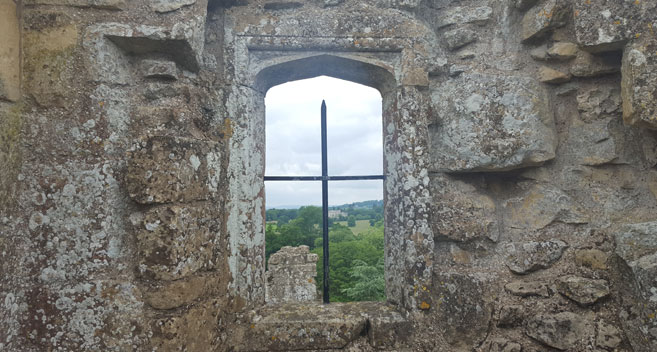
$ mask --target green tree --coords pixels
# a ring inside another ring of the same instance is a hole
[[[349,274],[354,281],[353,285],[342,289],[342,293],[351,301],[380,301],[385,300],[385,290],[384,263],[381,258],[376,265],[369,265],[365,262],[361,260],[357,260],[353,261]]]
[[[356,225],[356,220],[355,216],[351,215],[350,215],[347,220],[347,226],[351,227],[355,227]]]

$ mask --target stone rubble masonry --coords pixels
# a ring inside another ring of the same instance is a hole
[[[644,0],[311,0],[0,0],[0,323],[0,350],[11,352],[64,351],[346,351],[529,352],[550,350],[642,352],[657,351],[657,76],[657,2]],[[273,85],[323,75],[369,85],[381,92],[384,160],[386,302],[316,303],[313,278],[316,263],[309,253],[271,256],[270,272],[265,272],[265,94]],[[306,302],[266,304],[273,284],[287,284],[286,297],[313,299]]]
[[[317,273],[316,267],[318,259],[318,255],[310,252],[308,246],[303,245],[298,247],[294,247],[284,246],[277,252],[271,255],[268,262],[268,269],[266,273],[265,299],[268,304],[303,302],[310,302],[317,301],[318,298],[315,280]]]

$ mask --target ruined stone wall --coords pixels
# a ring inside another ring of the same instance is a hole
[[[308,246],[293,247],[285,246],[270,256],[266,273],[265,299],[268,304],[272,304],[294,302],[309,302],[318,301],[317,289],[315,279],[317,272],[316,267],[318,259],[318,255],[310,252]]]
[[[573,351],[596,350],[647,352],[657,350],[657,132],[657,2],[618,0],[340,0],[138,0],[0,0],[0,341],[0,351],[70,350],[75,351],[195,351],[323,349],[414,351]],[[307,307],[303,316],[263,308],[265,301],[264,209],[264,94],[275,84],[325,74],[379,88],[383,97],[386,251],[386,288],[389,305],[371,304],[336,309]]]

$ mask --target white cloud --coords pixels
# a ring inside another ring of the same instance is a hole
[[[323,76],[316,78],[292,82],[270,88],[265,99],[267,124],[266,175],[289,176],[321,175],[320,105],[323,98],[327,102],[329,175],[362,175],[381,174],[383,164],[382,140],[381,95],[376,89],[342,80]],[[266,182],[267,207],[290,205],[321,204],[321,182]],[[362,181],[358,182],[329,182],[329,204],[334,205],[382,198],[382,181]]]

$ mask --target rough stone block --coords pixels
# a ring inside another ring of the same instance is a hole
[[[213,273],[205,273],[193,276],[179,280],[171,281],[158,281],[141,290],[145,302],[152,307],[159,310],[168,310],[178,308],[191,303],[204,296],[212,295],[221,292],[221,286],[226,287],[227,278],[222,278],[218,275]]]
[[[451,180],[449,176],[438,176],[431,178],[432,193],[434,197],[433,222],[433,232],[437,240],[443,240],[465,242],[486,239],[493,241],[497,241],[499,237],[499,225],[496,213],[496,206],[493,199],[479,192],[473,187],[459,181]]]
[[[621,331],[613,325],[607,323],[603,321],[599,321],[597,325],[597,329],[596,346],[609,350],[613,350],[617,348],[621,343],[623,339],[622,338]]]
[[[533,241],[520,243],[511,243],[505,246],[506,254],[506,264],[511,271],[517,274],[527,274],[542,269],[546,269],[550,267],[560,259],[563,253],[568,246],[565,242],[558,240],[552,240],[554,241],[538,242]]]
[[[574,276],[567,276],[559,279],[557,286],[558,291],[563,295],[574,301],[580,305],[585,306],[591,305],[610,294],[609,285],[606,280],[597,280]]]
[[[548,107],[548,98],[544,89],[536,80],[524,77],[501,76],[479,73],[463,73],[459,77],[440,84],[432,91],[433,110],[437,117],[435,123],[429,127],[434,160],[433,170],[455,172],[489,171],[501,171],[518,168],[539,165],[554,158],[557,143],[553,117]]]
[[[443,272],[434,274],[434,287],[431,293],[438,298],[435,305],[435,311],[441,322],[439,328],[443,331],[442,335],[451,346],[451,350],[465,351],[470,350],[479,345],[486,338],[492,316],[493,306],[488,291],[491,287],[491,282],[495,280],[495,276],[489,273],[473,274],[466,274],[454,272]]]
[[[501,327],[514,327],[520,325],[524,319],[525,310],[524,306],[520,305],[506,305],[501,307],[499,313],[498,318],[497,325]]]
[[[575,33],[578,43],[588,51],[593,52],[598,52],[616,50],[622,49],[625,44],[633,34],[633,27],[637,27],[637,20],[635,15],[640,9],[633,1],[603,0],[596,1],[584,0],[573,0],[574,11]]]
[[[161,13],[165,13],[175,11],[183,7],[192,5],[196,3],[196,0],[152,0],[151,4],[151,8],[156,12]]]
[[[89,52],[87,63],[90,79],[94,81],[128,85],[132,81],[130,66],[127,56],[133,54],[149,54],[153,53],[166,54],[181,67],[194,72],[198,71],[204,44],[205,16],[196,16],[184,21],[176,21],[170,26],[153,26],[141,25],[136,27],[121,23],[100,23],[87,27],[83,39],[83,45]]]
[[[451,25],[455,25],[469,23],[485,24],[492,16],[493,12],[492,8],[488,6],[481,6],[477,7],[453,7],[441,12],[440,16],[436,20],[435,25],[439,28],[445,27]]]
[[[561,350],[575,350],[575,347],[580,345],[585,346],[594,334],[594,328],[592,323],[584,316],[570,312],[564,312],[555,314],[537,314],[527,323],[526,330],[527,335],[551,347]]]
[[[578,250],[575,254],[575,261],[577,265],[588,267],[595,270],[607,270],[608,268],[607,263],[609,256],[608,254],[602,251],[595,249],[584,249]]]
[[[560,84],[568,82],[573,78],[569,73],[565,73],[555,69],[545,66],[541,66],[538,71],[538,78],[542,83],[555,84]]]
[[[534,7],[525,14],[522,20],[522,40],[526,42],[539,38],[552,29],[565,25],[569,12],[568,2],[561,0],[549,0],[544,2],[541,6]]]
[[[75,79],[75,70],[72,66],[73,54],[78,42],[78,29],[74,24],[61,27],[49,28],[39,31],[25,31],[23,38],[24,66],[24,79],[26,91],[42,106],[51,106],[64,107],[68,105],[68,97],[75,92],[70,88]]]
[[[347,304],[335,303],[329,305],[307,304],[292,304],[268,305],[254,313],[242,327],[231,334],[234,351],[279,351],[340,349],[344,347],[350,342],[355,340],[365,332],[367,324],[367,314],[358,303]]]
[[[519,229],[539,230],[556,221],[564,223],[577,224],[589,223],[590,218],[579,204],[568,195],[556,188],[540,185],[533,185],[526,190],[520,197],[510,199],[504,204],[505,218],[505,225],[510,228]]]
[[[455,50],[476,41],[479,35],[479,34],[472,30],[465,28],[459,28],[452,30],[448,31],[443,34],[448,50]]]
[[[568,152],[563,153],[575,162],[581,165],[594,166],[610,163],[620,157],[616,151],[617,147],[616,143],[608,127],[610,122],[608,118],[604,120],[598,120],[585,124],[576,122],[571,126],[568,137],[564,144],[568,146]]]
[[[178,351],[183,346],[185,351],[207,351],[209,346],[213,346],[216,342],[218,338],[219,332],[217,328],[218,318],[224,303],[216,300],[210,300],[181,311],[176,311],[169,314],[156,316],[151,322],[151,329],[152,333],[149,350],[156,351]]]
[[[548,49],[547,54],[550,58],[558,60],[569,60],[575,58],[579,49],[576,44],[568,42],[556,42]]]
[[[652,254],[657,252],[657,222],[645,222],[647,223],[630,224],[621,226],[614,234],[616,245],[616,253],[621,258],[627,262],[632,262],[644,256]]]
[[[215,214],[209,210],[211,206],[207,205],[194,207],[166,206],[156,207],[143,214],[143,218],[137,222],[136,234],[139,257],[139,271],[143,276],[160,280],[175,280],[183,278],[203,269],[212,267],[214,244],[219,235],[219,229]]]
[[[20,97],[20,31],[17,11],[15,2],[11,0],[0,0],[0,33],[3,33],[0,37],[0,100],[4,99],[16,102]]]
[[[635,126],[653,129],[657,129],[657,38],[653,37],[652,38],[628,45],[625,50],[622,62],[622,81],[623,119],[625,124]]]
[[[159,136],[150,138],[141,144],[137,150],[129,153],[126,180],[127,188],[132,199],[139,203],[146,204],[178,202],[186,202],[210,199],[217,195],[221,170],[221,154],[218,143],[194,139]]]
[[[178,71],[175,62],[171,61],[159,60],[152,60],[148,59],[141,62],[141,68],[143,76],[149,78],[161,78],[170,79],[174,80],[178,78]]]
[[[577,96],[576,97],[581,120],[589,122],[610,117],[612,118],[616,118],[621,109],[621,96],[620,91],[617,87],[596,85],[596,86],[586,89],[580,88]]]

